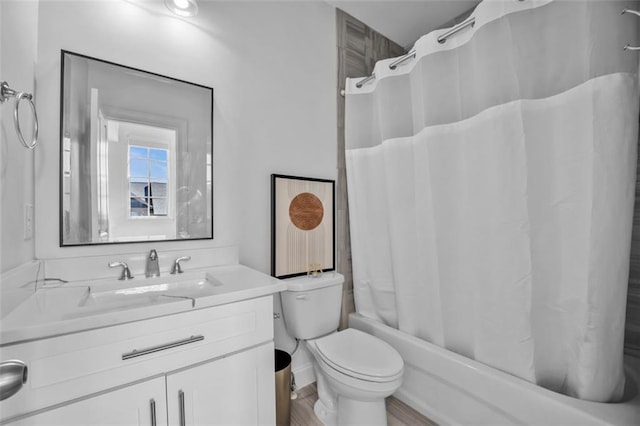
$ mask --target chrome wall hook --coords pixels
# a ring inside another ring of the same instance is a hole
[[[15,97],[17,94],[17,92],[9,87],[7,81],[0,83],[0,103],[3,103],[8,100],[9,97]]]

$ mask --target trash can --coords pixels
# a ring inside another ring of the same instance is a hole
[[[281,426],[290,426],[291,401],[291,357],[287,352],[277,349],[275,351],[275,384],[276,406],[276,425]]]

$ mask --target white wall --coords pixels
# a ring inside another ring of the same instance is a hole
[[[1,105],[0,140],[0,272],[4,272],[34,259],[34,240],[25,240],[23,229],[24,204],[34,205],[34,153],[21,145],[17,137],[13,122],[13,110],[16,99],[11,99]],[[34,93],[36,52],[38,17],[38,2],[0,1],[0,81],[7,81],[14,90]],[[31,137],[30,109],[23,100],[21,106],[21,125],[28,142]]]
[[[200,2],[200,15],[190,20],[177,19],[167,11],[162,2],[107,1],[99,2],[46,1],[41,3],[39,15],[37,85],[42,141],[36,155],[36,257],[43,258],[113,255],[126,259],[128,253],[143,253],[151,249],[188,251],[193,248],[239,245],[241,262],[268,273],[270,262],[270,173],[279,173],[328,178],[336,177],[336,66],[334,9],[323,2]],[[60,63],[60,49],[68,50],[197,83],[214,87],[214,240],[63,248],[58,247],[58,178]]]
[[[161,256],[168,251],[187,253],[194,249],[238,246],[242,263],[266,273],[270,273],[270,175],[274,173],[336,179],[337,85],[335,10],[324,2],[218,1],[200,2],[200,15],[190,20],[177,19],[165,9],[162,1],[131,1],[97,2],[44,1],[39,12],[37,87],[43,145],[36,152],[36,257],[45,259],[77,257],[90,267],[102,267],[101,255],[129,261],[155,247]],[[68,50],[212,87],[214,94],[214,240],[59,248],[58,236],[59,206],[58,179],[60,64],[60,49]],[[293,346],[281,319],[275,322],[276,346],[290,351]],[[309,372],[308,358],[301,351],[293,362]],[[56,276],[66,276],[64,267],[55,271]],[[281,310],[277,299],[274,310]],[[54,271],[47,265],[47,274]]]
[[[0,273],[24,264],[14,280],[18,286],[39,267],[34,258],[47,260],[46,275],[78,280],[74,261],[101,275],[114,271],[96,271],[105,264],[101,257],[126,260],[135,258],[134,267],[143,268],[141,256],[151,248],[171,256],[197,250],[219,257],[214,249],[238,246],[242,263],[266,273],[270,273],[270,173],[336,179],[336,49],[334,8],[321,1],[200,2],[200,14],[192,20],[177,19],[166,10],[162,1],[53,1],[33,2],[0,0],[0,79],[7,80],[17,89],[35,93],[40,125],[40,142],[34,153],[21,147],[16,139],[11,120],[11,106],[1,105],[0,142]],[[60,49],[68,50],[212,87],[214,92],[214,240],[59,248],[59,163]],[[24,241],[22,225],[24,203],[35,205],[35,240]],[[275,322],[276,345],[287,350],[294,348],[281,319]],[[309,357],[301,350],[294,361],[303,363],[302,369],[309,371]],[[278,299],[273,309],[281,312]],[[9,281],[1,283],[3,292]]]

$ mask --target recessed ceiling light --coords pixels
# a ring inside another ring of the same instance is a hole
[[[165,0],[165,4],[170,11],[179,16],[186,17],[192,17],[197,15],[198,11],[198,6],[195,0]]]

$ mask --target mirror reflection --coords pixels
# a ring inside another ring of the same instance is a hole
[[[212,238],[212,116],[213,90],[207,87],[170,78],[69,52],[62,51],[61,125],[61,211],[60,216],[61,246],[146,241],[197,239]]]

